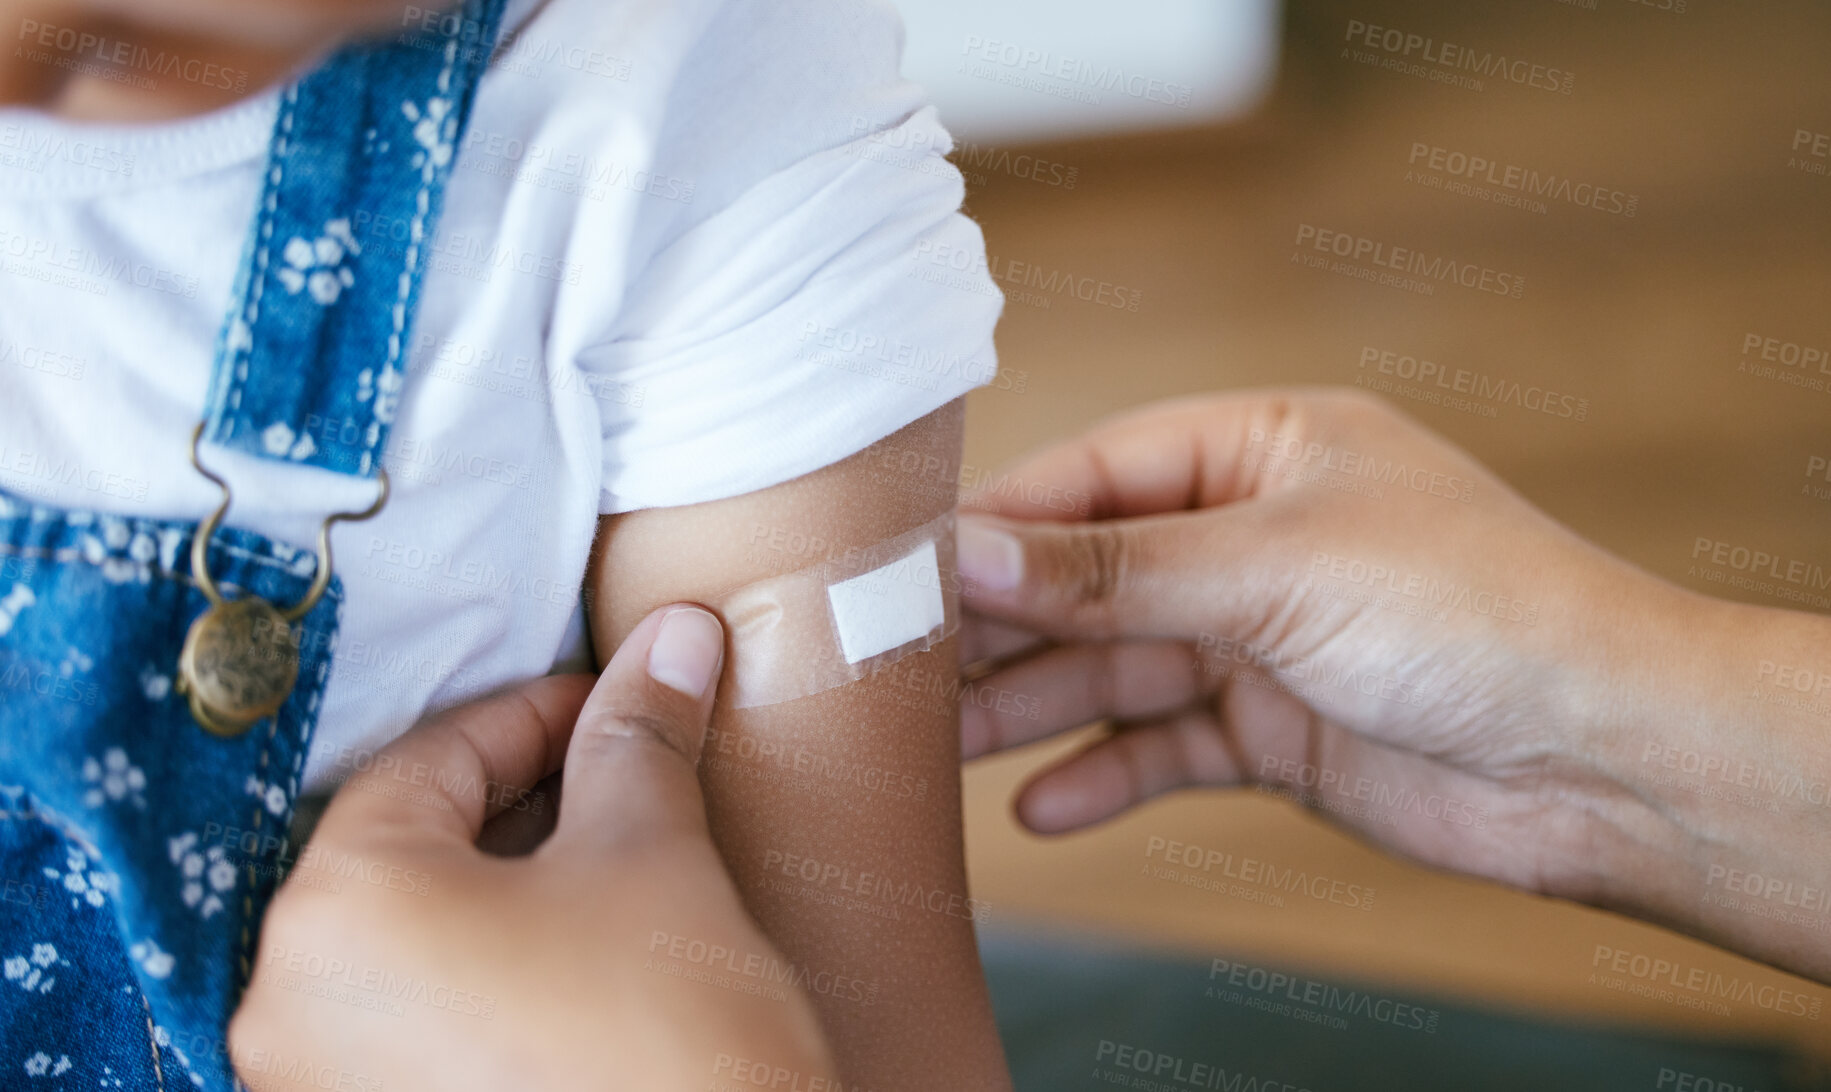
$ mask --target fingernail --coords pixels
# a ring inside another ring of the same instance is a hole
[[[968,581],[994,591],[1007,591],[1015,588],[1021,583],[1023,570],[1023,552],[1021,544],[1014,536],[980,522],[963,514],[958,522],[956,541],[957,564],[960,574]]]
[[[663,618],[649,653],[648,672],[654,680],[695,698],[703,698],[715,680],[723,651],[722,629],[716,618],[706,611],[696,607],[681,607],[669,611]]]

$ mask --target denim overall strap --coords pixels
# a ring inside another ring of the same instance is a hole
[[[255,967],[259,924],[290,855],[285,839],[330,661],[343,593],[337,582],[299,624],[300,680],[278,713],[233,739],[205,735],[174,688],[175,659],[188,624],[209,605],[188,572],[193,525],[26,505],[0,497],[0,864],[0,1088],[99,1088],[146,1092],[186,1089],[226,1092],[235,1085],[225,1038],[226,1023]],[[294,602],[312,580],[314,555],[228,528],[212,536],[207,561],[224,594]]]
[[[209,605],[187,562],[196,524],[33,505],[0,493],[0,1087],[229,1091],[240,1086],[225,1042],[228,1020],[265,954],[255,951],[262,917],[292,856],[285,840],[331,665],[344,589],[338,579],[299,623],[299,680],[277,714],[228,739],[204,732],[173,678],[187,630]],[[220,338],[206,413],[208,439],[257,455],[358,476],[374,475],[400,390],[425,245],[435,228],[442,189],[499,20],[503,0],[466,0],[430,32],[342,51],[284,95],[232,309]],[[208,571],[229,599],[253,595],[284,606],[299,602],[317,571],[314,552],[230,527],[206,543]],[[364,1075],[299,1068],[305,1060],[270,1056],[232,1060],[273,1080],[303,1081],[315,1087],[369,1087]],[[323,992],[328,1004],[353,1003],[338,984],[304,976],[288,987]],[[396,222],[406,224],[405,245],[389,246]]]
[[[366,477],[375,475],[402,388],[420,275],[442,194],[501,15],[501,0],[469,0],[425,29],[388,41],[344,49],[284,94],[271,144],[263,191],[231,312],[221,335],[207,407],[205,439],[252,455]]]

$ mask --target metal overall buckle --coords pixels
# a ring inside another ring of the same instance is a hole
[[[197,448],[205,426],[200,422],[191,438],[191,465],[222,489],[223,501],[195,532],[190,553],[192,576],[211,605],[189,628],[179,660],[177,690],[187,696],[191,713],[201,728],[228,739],[240,735],[255,723],[278,712],[296,684],[300,649],[294,625],[319,602],[333,574],[329,531],[333,522],[367,520],[379,512],[389,497],[390,485],[385,469],[377,468],[380,490],[376,501],[365,511],[333,513],[323,521],[317,539],[317,569],[311,586],[295,605],[282,609],[254,594],[226,601],[208,572],[207,548],[233,499],[228,483],[200,462]]]

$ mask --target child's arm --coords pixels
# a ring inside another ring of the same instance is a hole
[[[951,640],[877,675],[784,704],[716,711],[701,768],[716,839],[753,915],[806,977],[849,1090],[1008,1089],[1009,1085],[976,952],[972,916],[981,909],[966,892],[960,810],[954,644]],[[590,622],[600,660],[650,609],[673,600],[711,600],[732,587],[805,568],[828,555],[876,543],[927,522],[953,507],[964,414],[958,401],[836,465],[784,484],[728,500],[604,517],[595,549]]]

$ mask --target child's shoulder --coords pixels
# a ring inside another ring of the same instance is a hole
[[[894,6],[879,0],[508,0],[492,70],[546,84],[563,94],[641,102],[662,93],[669,101],[711,99],[738,115],[785,114],[830,105],[835,97],[899,84],[904,25]]]
[[[644,234],[658,241],[675,237],[755,187],[796,167],[906,124],[919,130],[905,145],[945,155],[952,142],[930,117],[917,117],[927,103],[924,90],[900,76],[903,24],[894,7],[878,0],[511,0],[465,151],[477,168],[494,170],[541,183],[563,175],[572,198],[599,200],[641,191]]]

